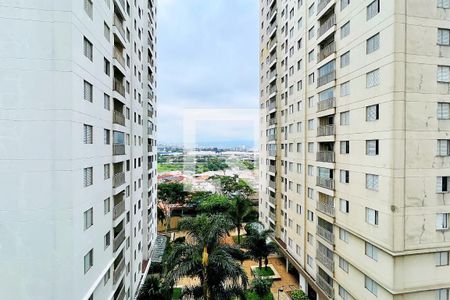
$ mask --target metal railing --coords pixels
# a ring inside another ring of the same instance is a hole
[[[123,228],[122,231],[114,238],[113,243],[113,250],[114,252],[118,249],[125,239],[125,231]]]
[[[276,198],[272,196],[269,196],[269,201],[271,204],[276,205]]]
[[[334,151],[320,151],[316,153],[316,161],[323,162],[334,163],[335,161],[335,155]]]
[[[276,55],[272,55],[269,59],[269,65],[271,65],[277,58],[277,56]]]
[[[115,269],[114,268],[113,275],[113,284],[116,284],[118,280],[122,274],[123,271],[125,266],[125,258],[123,257]]]
[[[333,245],[334,245],[334,236],[333,232],[331,232],[324,228],[318,225],[317,226],[317,234],[324,239]]]
[[[118,1],[121,5],[124,10],[126,9],[125,2],[125,0],[118,0]]]
[[[270,49],[277,43],[277,39],[275,38],[273,39],[269,42],[269,44],[268,48]]]
[[[123,113],[122,112],[114,111],[113,112],[113,124],[125,125],[125,117]]]
[[[125,153],[125,145],[123,144],[114,144],[113,147],[113,155],[124,155]]]
[[[326,75],[321,76],[318,78],[318,82],[317,86],[319,87],[328,83],[336,79],[336,73],[335,71],[331,71],[331,72],[326,74]]]
[[[269,36],[270,37],[272,32],[275,30],[276,33],[277,24],[275,23],[268,27],[267,32],[267,33]]]
[[[316,185],[318,186],[332,190],[334,190],[334,179],[330,178],[328,178],[317,176],[316,179]]]
[[[271,156],[276,156],[276,149],[272,149],[268,150],[268,155]]]
[[[334,206],[331,205],[320,201],[318,201],[316,205],[316,209],[321,212],[331,217],[334,217],[335,215],[335,210]]]
[[[276,118],[272,118],[274,119],[269,119],[267,122],[269,126],[275,125],[277,122]]]
[[[118,30],[123,39],[126,40],[125,29],[124,31],[123,25],[121,21],[117,16],[118,15],[114,15],[113,24]]]
[[[336,24],[336,16],[337,15],[333,14],[323,23],[322,23],[318,29],[318,37],[322,36],[325,32],[326,32],[332,27]]]
[[[334,135],[335,133],[335,125],[333,124],[329,124],[331,125],[323,125],[318,127],[317,130],[317,136],[327,136]]]
[[[125,183],[125,173],[123,172],[119,172],[121,173],[114,174],[113,179],[113,187],[116,188],[120,186]]]
[[[122,82],[119,80],[115,78],[114,77],[113,84],[113,90],[117,92],[121,95],[125,97],[125,88]]]
[[[270,211],[269,212],[269,217],[274,221],[276,221],[276,217],[275,213],[274,213]]]
[[[269,171],[273,173],[277,172],[276,171],[276,166],[270,165],[269,167]]]
[[[269,187],[273,189],[277,188],[276,187],[276,183],[273,181],[269,181]]]
[[[323,253],[318,249],[316,251],[316,259],[324,265],[329,271],[334,272],[334,260]]]
[[[272,110],[276,108],[276,102],[275,101],[271,101],[270,103],[269,101],[268,110]]]
[[[324,279],[319,275],[317,275],[316,278],[317,283],[319,287],[323,290],[328,297],[333,299],[334,297],[334,293],[333,286],[331,285]]]
[[[317,7],[317,16],[331,1],[332,0],[322,0],[318,2]]]
[[[277,88],[276,85],[272,85],[269,90],[269,94],[272,94],[277,92]]]
[[[274,134],[268,136],[268,141],[275,141],[276,139],[276,135]]]
[[[115,205],[113,209],[113,220],[115,220],[121,216],[124,213],[125,209],[125,201],[123,200],[118,203],[120,204]]]
[[[123,300],[125,297],[125,286],[123,285],[119,293],[115,299],[113,300]]]
[[[320,50],[320,51],[317,58],[318,62],[322,61],[323,60],[330,55],[336,51],[336,44],[334,41],[332,42]]]
[[[331,98],[324,100],[322,100],[317,102],[317,110],[318,112],[333,108],[336,106],[335,96]]]
[[[114,48],[113,54],[113,58],[117,61],[118,61],[120,65],[124,68],[125,68],[125,60],[121,52],[116,48]]]

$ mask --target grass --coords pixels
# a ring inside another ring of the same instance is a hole
[[[246,300],[272,300],[274,299],[272,294],[270,293],[265,296],[262,298],[261,298],[253,291],[247,291],[245,294]]]
[[[259,267],[254,269],[253,272],[255,276],[259,276],[263,277],[270,276],[276,275],[275,274],[272,269],[272,268],[268,266],[267,269],[264,266],[260,269]]]
[[[174,288],[173,290],[173,294],[172,299],[175,300],[181,299],[182,289],[180,288]]]
[[[164,172],[179,171],[183,170],[183,165],[178,163],[169,163],[167,164],[158,164],[157,167],[158,172]]]

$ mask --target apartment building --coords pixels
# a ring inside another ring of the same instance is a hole
[[[0,132],[0,180],[3,192],[0,202],[0,290],[2,299],[28,300],[73,299],[134,299],[149,264],[149,259],[156,236],[156,139],[155,52],[156,9],[154,0],[35,0],[31,1],[3,1],[0,11],[2,45],[0,52],[1,63]]]
[[[298,269],[300,285],[312,299],[449,299],[450,277],[449,255],[450,173],[450,2],[446,0],[261,0],[260,49],[261,167],[260,220],[274,231],[274,237],[289,265]]]

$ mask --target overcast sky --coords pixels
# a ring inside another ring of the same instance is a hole
[[[228,109],[258,109],[258,80],[259,76],[258,65],[258,37],[259,33],[258,17],[259,5],[257,0],[158,0],[158,7],[158,127],[158,140],[159,144],[172,143],[183,144],[183,116],[185,109],[207,108]],[[212,145],[217,144],[222,145],[227,143],[237,145],[253,141],[255,129],[254,122],[210,121],[202,121],[201,126],[204,130],[199,130],[196,135],[199,143]],[[249,110],[250,118],[257,118],[256,110]],[[219,111],[213,119],[220,116]]]

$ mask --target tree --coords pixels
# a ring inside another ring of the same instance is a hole
[[[223,213],[227,213],[230,207],[231,203],[230,199],[227,197],[223,195],[216,194],[212,194],[202,200],[198,206],[198,209],[200,212],[212,214]]]
[[[179,228],[188,232],[187,242],[174,245],[173,249],[167,260],[167,271],[166,278],[171,282],[175,282],[181,278],[185,277],[198,278],[200,284],[197,286],[187,287],[182,293],[188,294],[196,299],[211,300],[230,299],[234,297],[239,297],[243,295],[248,282],[245,272],[235,258],[241,254],[239,249],[223,243],[224,238],[228,235],[228,231],[233,228],[233,224],[224,216],[219,214],[217,215],[200,215],[196,217],[182,219],[179,224]]]
[[[166,215],[163,209],[159,206],[157,206],[157,220],[163,224],[166,218]]]
[[[169,291],[164,288],[162,283],[160,279],[158,277],[154,276],[151,276],[147,277],[139,291],[137,298],[137,300],[161,300],[170,299],[169,295]]]
[[[214,176],[210,178],[216,183],[221,193],[229,197],[240,196],[245,197],[243,198],[248,198],[256,192],[250,187],[248,183],[244,180],[237,177],[237,176],[233,177],[229,176]]]
[[[244,221],[244,220],[252,211],[252,203],[247,199],[240,196],[236,196],[232,201],[231,205],[228,210],[228,213],[232,222],[237,230],[238,238],[238,244],[240,244],[241,240],[241,231]]]
[[[252,226],[248,225],[250,226],[246,226],[247,236],[243,243],[242,247],[248,250],[247,254],[254,260],[258,261],[259,267],[261,270],[263,258],[266,270],[267,269],[268,261],[268,256],[273,253],[277,252],[277,245],[273,242],[267,242],[271,230],[257,230]]]
[[[296,290],[291,293],[291,299],[294,300],[307,300],[309,299],[307,295],[301,290]]]
[[[184,185],[181,183],[176,182],[173,182],[169,183],[164,183],[158,184],[158,198],[162,201],[169,204],[176,204],[178,203],[183,204],[188,193],[185,189]]]
[[[272,285],[272,280],[265,279],[260,277],[256,277],[252,282],[252,289],[262,300],[269,292],[270,294],[270,289]]]

